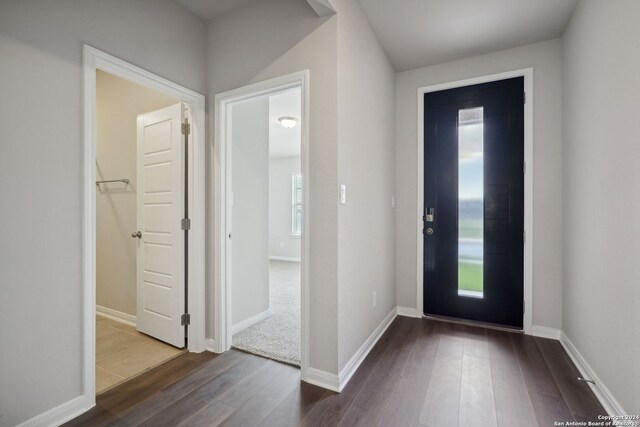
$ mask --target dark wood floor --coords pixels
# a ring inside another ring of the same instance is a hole
[[[593,420],[605,412],[587,385],[577,380],[579,373],[558,341],[434,321],[398,317],[374,347],[342,393],[338,394],[301,382],[298,369],[235,350],[219,355],[208,353],[183,355],[99,396],[96,407],[66,425],[99,426],[216,426],[375,426],[553,426],[555,421]]]

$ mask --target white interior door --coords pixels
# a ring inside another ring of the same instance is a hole
[[[185,346],[185,330],[181,323],[181,316],[184,312],[185,298],[184,275],[184,231],[180,230],[184,211],[184,146],[181,126],[184,121],[185,109],[184,104],[177,104],[156,111],[141,115],[137,119],[137,219],[138,229],[137,264],[137,330],[180,348]]]

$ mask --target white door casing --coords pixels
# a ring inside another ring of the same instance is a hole
[[[311,211],[309,207],[310,193],[309,178],[309,140],[310,74],[308,69],[252,84],[215,95],[216,117],[214,133],[215,134],[216,164],[214,168],[216,189],[215,196],[215,213],[216,241],[218,253],[216,257],[216,270],[213,300],[215,304],[214,315],[214,339],[212,343],[216,352],[221,353],[231,348],[232,338],[231,294],[232,290],[231,263],[232,246],[231,231],[231,218],[233,199],[231,191],[232,166],[230,148],[231,129],[228,108],[233,103],[295,87],[301,87],[302,101],[301,124],[301,171],[303,186],[303,213],[301,245],[301,380],[325,386],[323,381],[318,379],[316,374],[309,374],[318,370],[309,369],[309,339],[310,335],[309,314],[309,282],[310,224]]]
[[[137,330],[180,348],[185,346],[185,332],[181,322],[185,304],[184,269],[184,233],[180,227],[184,211],[184,178],[183,167],[185,155],[181,126],[186,113],[184,104],[181,103],[138,116],[137,123],[137,222],[141,237],[137,238]]]
[[[205,338],[205,320],[206,304],[205,293],[206,249],[205,230],[206,183],[205,165],[206,153],[205,130],[205,96],[85,44],[83,50],[83,217],[82,225],[83,235],[82,263],[83,269],[82,304],[83,308],[82,325],[83,349],[82,356],[83,364],[82,375],[83,395],[77,398],[77,404],[61,411],[57,408],[47,423],[58,425],[95,406],[95,367],[96,311],[95,288],[96,226],[95,207],[96,189],[95,180],[96,144],[96,71],[100,70],[179,99],[188,104],[190,117],[189,158],[189,210],[190,224],[187,266],[190,286],[188,286],[190,323],[188,330],[188,350],[196,353],[215,348],[215,342]]]

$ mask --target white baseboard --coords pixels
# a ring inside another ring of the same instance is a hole
[[[561,334],[561,330],[554,328],[544,326],[532,325],[531,335],[533,336],[557,340],[560,340]]]
[[[217,353],[218,353],[215,341],[216,340],[208,338],[206,339],[205,340],[205,350],[210,352]]]
[[[624,409],[580,353],[565,333],[561,330],[560,337],[560,342],[580,372],[583,378],[594,380],[596,384],[589,384],[593,392],[609,415],[617,415],[622,416],[627,415]]]
[[[95,404],[84,395],[82,395],[49,410],[16,426],[19,427],[29,427],[52,426],[59,426],[91,409]]]
[[[269,259],[272,260],[284,261],[295,262],[301,262],[301,259],[299,258],[291,257],[275,256],[271,256],[270,254]]]
[[[113,320],[133,326],[136,326],[137,323],[136,316],[131,315],[126,313],[115,310],[102,306],[96,305],[96,314]]]
[[[334,374],[324,371],[317,369],[312,368],[308,368],[306,377],[304,381],[311,384],[327,389],[337,392],[340,392],[339,381],[338,376]]]
[[[371,350],[393,321],[397,314],[397,308],[393,308],[384,319],[343,367],[338,376],[338,392],[342,391]]]
[[[413,307],[409,307],[397,306],[397,315],[406,317],[421,318],[422,316],[418,311],[417,309]]]
[[[271,308],[268,309],[236,324],[232,325],[232,334],[235,334],[270,316],[271,314]]]
[[[347,384],[376,343],[396,317],[397,310],[395,307],[385,318],[350,359],[343,368],[338,375],[317,369],[313,368],[308,368],[306,377],[303,381],[337,392],[341,392]]]

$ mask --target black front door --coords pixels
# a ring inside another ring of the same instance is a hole
[[[424,222],[423,233],[424,255],[424,313],[492,323],[523,329],[524,164],[524,78],[510,79],[424,94]]]

